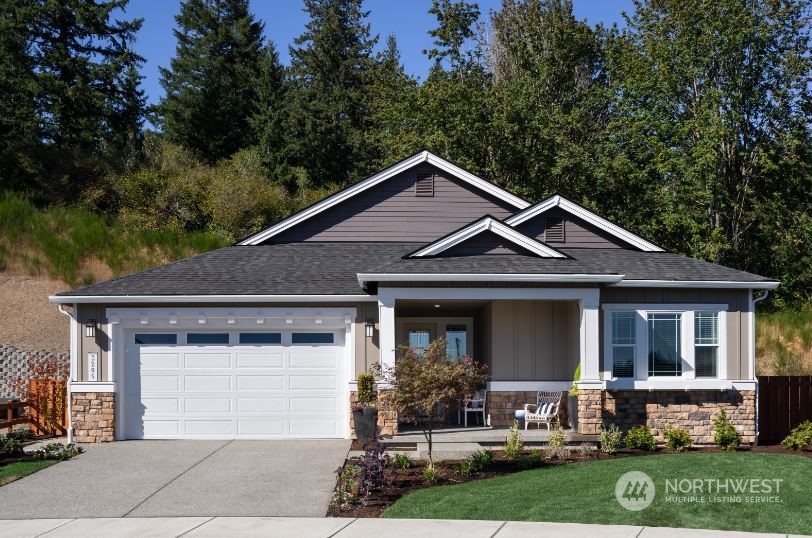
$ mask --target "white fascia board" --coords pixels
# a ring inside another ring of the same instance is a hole
[[[646,252],[663,252],[663,249],[655,245],[611,222],[599,216],[583,207],[560,196],[556,195],[522,211],[505,220],[508,225],[515,226],[540,214],[554,207],[558,207],[571,214],[578,217],[604,231]]]
[[[605,381],[605,390],[646,390],[653,391],[657,390],[682,391],[689,392],[693,390],[716,390],[720,391],[731,390],[756,390],[757,381],[749,380],[731,380],[707,378],[686,379],[682,378],[657,378],[645,380],[638,380],[627,378],[613,378]]]
[[[101,381],[99,382],[70,382],[68,385],[68,389],[70,393],[85,393],[89,392],[98,393],[116,393],[116,382],[105,382]]]
[[[521,210],[531,206],[529,202],[517,197],[502,189],[426,151],[423,151],[396,164],[364,180],[325,199],[238,243],[238,245],[256,245],[281,232],[378,184],[423,162],[427,162],[500,199]]]
[[[624,280],[613,285],[617,287],[628,287],[643,288],[650,287],[654,288],[658,287],[665,288],[714,288],[737,289],[763,289],[772,290],[778,287],[781,283],[776,281],[756,282],[730,281],[695,281],[683,280],[679,281],[675,280]]]
[[[518,246],[545,258],[566,258],[564,254],[534,239],[529,237],[506,225],[490,217],[486,217],[472,224],[445,238],[430,244],[414,253],[410,257],[421,257],[437,255],[485,231],[490,231]]]
[[[109,304],[156,303],[193,303],[197,302],[210,303],[243,303],[266,302],[304,303],[317,302],[377,302],[377,297],[370,295],[163,295],[141,296],[123,296],[107,295],[105,296],[49,296],[50,302],[58,304],[90,304],[105,303]]]
[[[358,273],[358,279],[360,283],[371,282],[387,282],[398,281],[407,282],[411,281],[422,282],[434,281],[441,282],[567,282],[602,283],[616,283],[622,280],[623,275],[579,274],[506,274],[502,273],[492,274],[448,273],[444,274],[400,273]]]

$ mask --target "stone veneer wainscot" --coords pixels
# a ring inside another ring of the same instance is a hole
[[[112,442],[115,438],[115,393],[85,392],[85,393],[71,393],[71,425],[73,429],[73,441],[79,443]]]

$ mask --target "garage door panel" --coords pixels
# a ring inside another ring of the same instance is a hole
[[[141,392],[142,394],[152,392],[170,392],[174,393],[179,391],[181,386],[180,377],[179,375],[158,375],[148,374],[144,373],[140,378]]]
[[[298,348],[296,353],[291,353],[290,364],[290,369],[336,369],[339,365],[339,358],[337,353],[333,351],[323,352],[300,350]]]
[[[285,425],[286,421],[283,417],[259,420],[241,419],[238,420],[238,435],[246,437],[280,437],[285,436]]]
[[[195,369],[230,369],[231,365],[231,354],[227,352],[219,353],[194,353],[188,352],[184,354],[184,364],[186,369],[194,370]]]
[[[140,366],[142,370],[176,370],[180,368],[180,353],[153,353],[143,350],[142,350],[140,358]]]
[[[281,414],[285,412],[285,398],[248,398],[242,397],[237,399],[237,412],[243,414],[259,414],[276,413]]]
[[[184,375],[184,389],[188,392],[203,392],[226,391],[231,391],[231,375]]]
[[[141,401],[144,408],[145,413],[156,413],[175,414],[179,412],[179,399],[176,397],[161,398],[151,397],[143,397]]]
[[[335,344],[290,344],[292,331],[282,331],[278,340],[265,343],[239,343],[239,329],[211,327],[207,330],[219,333],[229,333],[232,344],[168,344],[160,342],[129,345],[125,356],[125,436],[129,438],[332,438],[344,436],[346,427],[346,386],[344,382],[345,355],[343,333],[335,333]],[[178,341],[186,341],[181,328],[177,336]]]
[[[185,428],[184,428],[186,436],[198,436],[203,437],[210,436],[225,437],[234,436],[234,432],[232,426],[233,421],[229,419],[217,420],[200,420],[186,419],[184,422]]]
[[[232,412],[232,399],[227,397],[223,398],[207,397],[209,398],[184,398],[184,410],[186,413],[201,414],[227,414]]]
[[[291,375],[289,379],[291,391],[337,390],[337,377],[334,375]]]
[[[334,414],[337,410],[337,398],[333,397],[292,397],[290,400],[290,409],[291,413],[327,413]]]
[[[294,437],[333,437],[337,435],[337,420],[332,419],[292,419],[290,422],[290,435]]]
[[[282,352],[270,352],[264,353],[250,352],[237,352],[237,369],[280,369],[284,367],[284,357]]]

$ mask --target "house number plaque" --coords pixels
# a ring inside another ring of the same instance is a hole
[[[94,352],[88,352],[88,381],[98,381],[98,353]]]

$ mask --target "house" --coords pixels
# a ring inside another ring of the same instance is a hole
[[[157,268],[76,289],[50,298],[71,313],[70,413],[75,441],[85,442],[149,438],[348,438],[352,435],[349,411],[356,375],[378,362],[393,365],[397,345],[425,346],[434,338],[445,337],[451,356],[471,356],[489,365],[489,414],[494,425],[509,425],[515,408],[534,400],[536,390],[567,390],[580,363],[579,426],[581,433],[596,433],[603,422],[622,426],[678,424],[689,428],[700,443],[712,441],[712,417],[724,406],[748,442],[755,442],[757,385],[754,362],[754,304],[779,284],[767,278],[667,252],[655,244],[558,195],[534,205],[430,153],[424,151],[340,191],[234,245]]]

